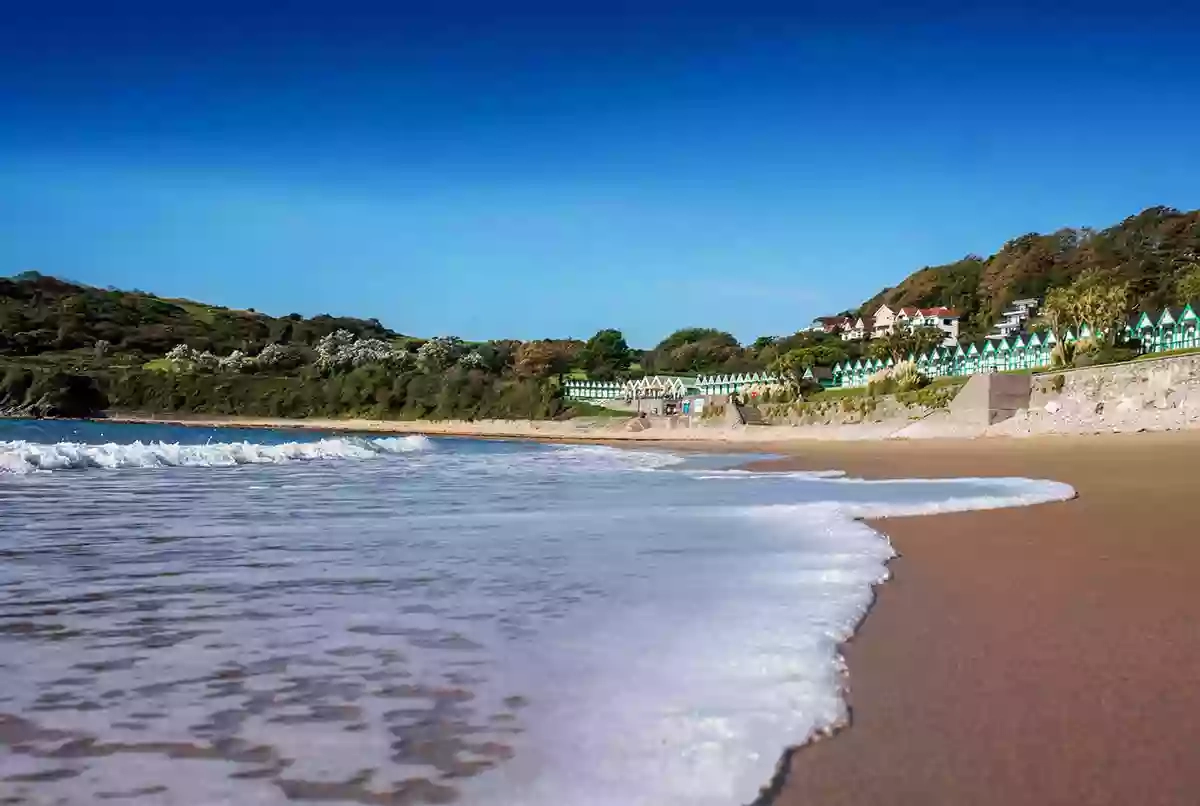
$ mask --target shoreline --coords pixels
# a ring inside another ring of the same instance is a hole
[[[459,437],[618,444],[655,444],[666,447],[672,445],[684,450],[706,449],[759,452],[784,445],[783,454],[811,445],[896,442],[913,445],[935,443],[942,444],[1016,442],[1140,435],[1200,434],[1200,421],[1180,428],[1071,430],[1046,430],[1034,434],[1003,430],[1004,423],[986,430],[953,428],[931,433],[899,433],[912,424],[888,421],[833,425],[759,425],[743,426],[667,424],[655,420],[643,430],[629,430],[624,418],[580,418],[559,420],[394,420],[319,418],[305,419],[222,416],[150,415],[115,411],[104,417],[90,418],[90,422],[198,427],[323,431]]]
[[[1200,691],[1192,680],[1200,659],[1193,577],[1200,566],[1200,539],[1192,538],[1192,506],[1200,444],[1198,431],[1015,438],[832,441],[807,438],[784,440],[670,439],[666,431],[659,439],[611,439],[597,434],[452,434],[457,436],[612,444],[620,447],[775,455],[742,465],[759,471],[836,470],[864,479],[1016,476],[1063,481],[1076,489],[1074,500],[1003,509],[865,520],[895,548],[887,582],[872,588],[872,605],[840,652],[846,664],[847,724],[796,747],[781,748],[780,769],[764,787],[754,806],[838,806],[860,804],[1006,806],[1010,804],[1193,804],[1200,782],[1191,754],[1200,744]],[[191,425],[357,430],[358,421],[196,420],[115,417],[101,422],[175,422]],[[451,434],[415,420],[394,433]]]
[[[1077,490],[1075,500],[1016,508],[866,520],[896,549],[887,583],[875,587],[872,606],[841,652],[847,665],[846,695],[851,720],[832,735],[783,751],[780,773],[756,802],[776,806],[837,806],[867,803],[925,806],[932,804],[1191,804],[1200,790],[1200,772],[1188,760],[1200,742],[1200,692],[1189,682],[1200,661],[1200,631],[1196,631],[1192,569],[1200,566],[1200,540],[1187,539],[1194,458],[1200,455],[1200,435],[1195,432],[1008,440],[777,444],[770,449],[782,458],[747,463],[755,470],[842,470],[858,478],[1017,476],[1065,481]]]

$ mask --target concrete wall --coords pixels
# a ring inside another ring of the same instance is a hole
[[[1010,426],[999,431],[1017,434],[1051,433],[1085,433],[1104,431],[1168,430],[1200,426],[1200,355],[1181,356],[1137,361],[1118,365],[1045,373],[1034,377],[1029,409],[1015,417]]]
[[[952,420],[965,424],[990,426],[1008,419],[1029,406],[1031,394],[1031,377],[1026,374],[985,374],[972,376],[949,405]]]

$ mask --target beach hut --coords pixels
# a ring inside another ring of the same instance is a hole
[[[985,343],[980,355],[980,371],[984,373],[994,372],[998,367],[998,359],[996,341],[988,339]]]
[[[1035,332],[1029,335],[1026,344],[1026,363],[1029,368],[1044,366],[1048,363],[1047,349],[1044,345],[1042,336],[1039,333]]]
[[[1200,347],[1200,318],[1191,302],[1181,308],[1177,327],[1181,334],[1181,348],[1193,348]]]
[[[934,348],[931,354],[931,366],[936,377],[940,377],[949,374],[948,363],[949,365],[949,358],[954,352],[948,348],[939,346]]]
[[[996,343],[996,366],[998,370],[1005,371],[1012,369],[1017,369],[1013,362],[1014,357],[1012,353],[1012,348],[1009,339],[1003,338]]]
[[[1157,351],[1165,351],[1177,349],[1181,340],[1181,329],[1176,327],[1183,308],[1175,307],[1166,307],[1160,314],[1156,323],[1157,341]]]
[[[1026,349],[1026,338],[1023,334],[1019,334],[1012,339],[1009,352],[1009,362],[1011,367],[1017,369],[1028,369],[1029,367]]]
[[[976,343],[971,343],[968,347],[965,353],[965,360],[962,374],[967,375],[978,374],[980,367],[980,351]]]
[[[965,374],[966,358],[966,354],[964,349],[960,343],[955,349],[952,356],[952,367],[949,374],[958,376]]]
[[[820,385],[822,389],[827,389],[836,385],[833,372],[831,368],[810,366],[806,368],[803,374],[803,379],[809,382],[816,383]]]

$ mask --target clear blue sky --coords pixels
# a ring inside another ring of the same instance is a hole
[[[1173,8],[1060,3],[962,11],[962,3],[754,3],[355,3],[149,2],[8,4],[0,25],[0,274],[34,269],[72,279],[263,310],[374,316],[404,333],[482,338],[586,337],[600,327],[621,327],[635,346],[650,346],[674,328],[699,324],[730,330],[742,339],[795,331],[816,315],[851,307],[919,266],[995,250],[1010,236],[1068,225],[1107,225],[1150,205],[1200,207],[1200,20]]]

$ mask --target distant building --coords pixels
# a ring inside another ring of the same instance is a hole
[[[1042,302],[1039,298],[1028,298],[1013,301],[1001,315],[1001,319],[996,324],[986,338],[990,340],[1006,339],[1025,331],[1029,322],[1036,314]]]
[[[894,310],[885,304],[880,306],[873,314],[873,324],[870,337],[875,338],[885,336],[891,333],[895,326],[898,315],[902,313],[906,309]]]
[[[1169,307],[1156,314],[1144,311],[1130,320],[1124,335],[1126,339],[1139,341],[1142,353],[1166,352],[1175,350],[1200,348],[1200,301],[1185,305]]]
[[[904,307],[894,310],[885,304],[875,311],[871,338],[879,338],[889,335],[898,327],[913,329],[920,327],[936,327],[945,333],[942,344],[949,347],[958,343],[961,316],[958,311],[943,306],[928,308]]]
[[[853,319],[848,316],[827,316],[815,318],[809,328],[809,332],[819,332],[829,334],[841,333],[853,326]]]
[[[842,331],[841,338],[845,341],[858,341],[873,337],[875,322],[874,317],[868,317],[858,316],[848,329]]]
[[[831,388],[839,384],[835,381],[832,368],[813,366],[805,369],[803,375],[803,379],[810,382],[819,384],[823,388]]]
[[[942,342],[942,346],[955,346],[959,341],[961,315],[958,311],[944,306],[930,308],[918,309],[909,321],[909,326],[913,328],[922,327],[931,327],[941,329],[945,335]]]

